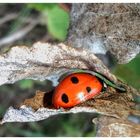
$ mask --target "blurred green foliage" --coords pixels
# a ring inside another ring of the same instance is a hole
[[[96,133],[94,125],[92,123],[92,119],[94,116],[93,114],[85,113],[82,113],[78,114],[69,114],[53,116],[52,117],[42,121],[38,122],[19,123],[7,123],[2,126],[0,126],[1,130],[0,132],[0,136],[15,136],[34,137],[46,137],[44,136],[53,137],[57,136],[66,137],[74,136],[77,137],[81,136],[84,137],[94,137]]]
[[[68,32],[69,22],[69,13],[67,12],[63,9],[57,4],[45,4],[47,3],[43,4],[43,3],[41,4],[29,4],[29,6],[30,8],[38,10],[42,15],[42,19],[43,23],[47,26],[49,33],[55,38],[61,41],[64,41],[66,38]]]
[[[54,3],[48,3],[50,4],[44,3],[30,3],[32,4],[27,4],[28,7],[32,9],[35,9],[41,12],[47,9],[50,10],[55,6],[58,4]]]
[[[136,88],[139,89],[140,89],[140,53],[139,55],[127,64],[120,65],[116,65],[118,66],[114,69],[114,74],[121,78],[123,80],[130,85],[131,85]]]
[[[23,80],[19,81],[19,87],[22,89],[29,89],[33,87],[33,81],[31,80]]]

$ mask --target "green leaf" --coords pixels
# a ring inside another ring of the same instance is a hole
[[[133,86],[134,87],[138,89],[140,88],[140,72],[139,68],[140,64],[140,54],[138,55],[137,56],[137,57],[128,63],[123,65],[119,64],[121,65],[117,65],[117,67],[114,72],[116,75],[122,78],[124,78],[122,79],[128,83],[128,84]]]
[[[28,4],[28,7],[35,9],[41,12],[43,18],[42,18],[44,22],[44,23],[47,27],[50,34],[56,39],[61,40],[59,41],[64,41],[66,38],[68,32],[69,24],[69,14],[57,4],[49,3],[51,4]]]
[[[69,25],[69,17],[68,13],[61,8],[57,5],[48,10],[47,8],[43,13],[43,16],[45,20],[45,24],[47,25],[49,32],[53,37],[59,40],[64,41],[66,37],[68,30],[67,32]]]
[[[19,83],[20,88],[23,89],[29,89],[33,87],[33,81],[31,80],[21,80]]]
[[[42,12],[43,11],[47,9],[49,10],[50,9],[57,5],[58,4],[49,3],[51,4],[43,3],[37,3],[39,4],[35,3],[30,3],[32,4],[27,4],[28,7],[32,9],[35,9]]]

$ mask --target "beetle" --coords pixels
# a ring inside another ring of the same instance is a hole
[[[53,92],[52,102],[55,108],[70,108],[83,102],[94,97],[95,96],[101,93],[102,90],[103,92],[104,86],[105,85],[109,85],[121,91],[125,91],[126,90],[122,87],[115,84],[111,81],[107,79],[107,78],[96,72],[91,72],[83,70],[79,70],[81,71],[75,71],[71,73],[63,79],[62,80],[55,89],[54,94]]]
[[[93,97],[101,92],[103,88],[103,84],[97,77],[87,73],[74,73],[65,77],[56,88],[53,95],[52,102],[55,108],[59,108],[61,107],[65,108],[69,108],[81,103]]]

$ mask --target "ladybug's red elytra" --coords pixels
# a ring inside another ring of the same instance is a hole
[[[55,108],[61,108],[59,107],[65,108],[69,108],[79,104],[93,97],[98,94],[102,91],[103,85],[102,83],[97,77],[87,73],[73,73],[64,78],[59,84],[56,88],[53,95],[52,102]]]

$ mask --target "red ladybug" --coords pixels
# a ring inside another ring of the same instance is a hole
[[[73,73],[75,74],[71,74],[63,79],[60,83],[56,88],[53,95],[52,102],[55,108],[59,108],[61,107],[65,108],[69,108],[81,103],[93,97],[98,94],[102,91],[103,85],[102,83],[97,77],[90,74],[84,73]]]

